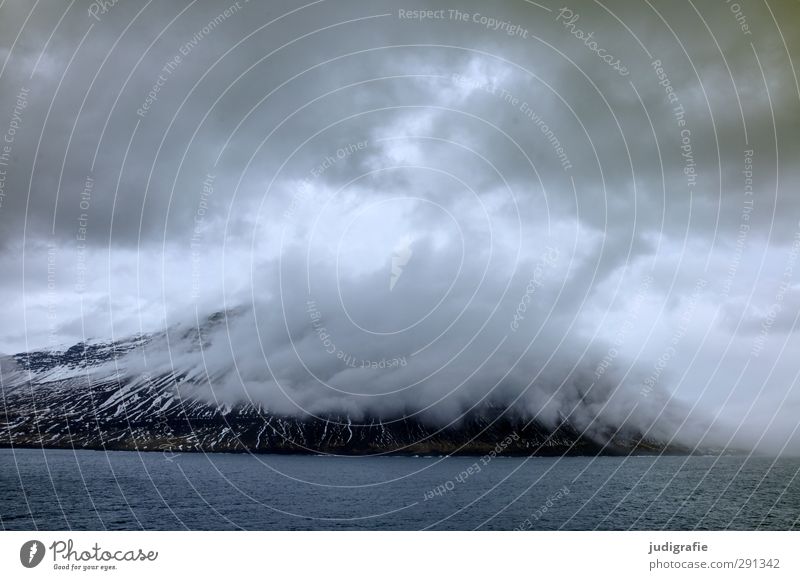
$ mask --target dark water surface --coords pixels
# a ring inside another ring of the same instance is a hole
[[[0,525],[5,529],[343,529],[589,529],[800,529],[800,460],[743,457],[497,458],[485,462],[479,458],[274,456],[179,454],[54,450],[0,449]]]

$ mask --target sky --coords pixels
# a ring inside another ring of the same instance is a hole
[[[580,400],[587,417],[608,413],[618,422],[637,417],[647,429],[665,414],[674,418],[672,432],[703,432],[715,424],[779,451],[800,451],[797,320],[800,304],[800,199],[798,192],[800,9],[796,1],[631,2],[337,2],[10,2],[0,5],[0,348],[5,354],[195,326],[216,311],[236,313],[211,339],[202,363],[210,391],[233,402],[249,397],[279,412],[408,415],[457,416],[482,401],[512,403],[553,420]],[[197,364],[197,352],[172,341],[140,365]]]

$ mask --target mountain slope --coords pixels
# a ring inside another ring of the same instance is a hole
[[[689,450],[644,439],[638,434],[615,429],[602,441],[583,435],[565,419],[553,428],[497,406],[484,404],[452,423],[433,422],[417,415],[393,420],[380,417],[361,418],[358,422],[343,414],[322,417],[277,415],[254,403],[216,404],[195,396],[198,384],[206,380],[198,356],[193,368],[174,369],[154,375],[134,372],[126,367],[129,355],[163,338],[164,334],[136,336],[122,341],[82,343],[61,351],[53,350],[24,353],[0,358],[2,401],[0,412],[0,446],[179,451],[361,454],[484,454],[494,452],[511,455],[614,454],[634,452],[685,452]],[[181,339],[198,348],[207,329],[220,324],[224,316],[218,313],[209,318],[199,332],[191,330],[181,333]]]

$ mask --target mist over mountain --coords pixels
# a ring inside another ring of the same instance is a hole
[[[688,409],[656,394],[647,405],[630,405],[635,396],[600,381],[583,389],[579,380],[562,382],[558,389],[498,381],[494,388],[467,387],[445,391],[416,397],[399,389],[375,399],[339,391],[323,396],[317,389],[331,387],[325,383],[293,382],[278,376],[273,390],[263,388],[270,382],[250,376],[253,353],[225,341],[243,330],[255,313],[250,308],[240,308],[214,314],[195,327],[174,327],[163,333],[136,336],[115,342],[90,341],[67,349],[22,353],[1,358],[4,407],[1,445],[175,451],[229,451],[355,454],[416,453],[496,454],[533,455],[719,452],[724,444],[719,432],[701,433],[694,424],[687,429]],[[542,385],[552,385],[556,377],[546,376]],[[480,380],[497,380],[486,372]]]
[[[797,158],[800,129],[800,91],[792,63],[795,37],[775,33],[776,24],[797,18],[796,4],[746,12],[749,29],[767,31],[751,40],[725,5],[677,10],[655,3],[561,7],[525,2],[492,4],[446,0],[431,13],[384,2],[316,2],[303,6],[282,0],[266,3],[116,3],[103,11],[7,1],[0,19],[0,132],[11,139],[0,158],[0,329],[0,364],[8,440],[41,441],[37,420],[66,446],[65,408],[81,417],[82,441],[101,446],[104,428],[120,441],[142,428],[140,440],[165,438],[155,425],[161,409],[176,430],[184,403],[195,417],[210,417],[204,444],[213,447],[230,412],[244,422],[273,416],[300,425],[292,437],[334,452],[356,451],[343,443],[321,445],[325,425],[344,427],[409,422],[400,446],[438,429],[455,429],[443,452],[499,418],[505,425],[484,442],[533,420],[538,435],[565,429],[591,453],[612,440],[628,451],[649,440],[653,449],[741,449],[778,454],[800,454],[797,378],[800,237]],[[259,448],[253,428],[235,420],[227,433],[248,432],[246,447]],[[131,428],[113,424],[132,408],[142,411]]]

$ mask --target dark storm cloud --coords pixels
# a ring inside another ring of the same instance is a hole
[[[1,132],[17,122],[0,210],[4,350],[152,330],[227,307],[254,304],[255,322],[237,322],[230,338],[219,335],[209,356],[224,394],[236,393],[241,379],[249,395],[283,409],[363,411],[376,404],[395,413],[418,410],[465,380],[465,386],[429,411],[449,416],[480,398],[494,383],[506,402],[523,392],[529,409],[549,408],[545,394],[560,392],[558,412],[614,350],[599,405],[618,381],[621,395],[603,412],[626,413],[633,407],[641,425],[650,425],[671,395],[740,422],[750,412],[753,387],[726,396],[739,371],[733,362],[750,356],[756,386],[774,363],[781,378],[769,390],[779,400],[793,376],[790,360],[768,360],[785,344],[796,345],[793,304],[797,303],[793,244],[800,214],[796,195],[800,95],[794,70],[797,5],[740,3],[748,28],[727,6],[669,2],[552,4],[452,2],[407,5],[349,2],[195,3],[124,2],[106,8],[79,1],[72,7],[6,2],[0,10]],[[408,354],[445,332],[413,365],[359,372],[326,354],[307,311],[313,299],[338,347],[371,361]],[[547,248],[557,248],[559,259],[531,301],[536,307],[519,331],[508,326]],[[378,338],[363,328],[399,328],[431,313],[417,328]],[[444,365],[445,370],[416,389],[386,395]],[[660,398],[642,399],[641,383],[656,374]],[[422,21],[398,12],[422,8],[444,15]],[[443,363],[471,338],[473,342],[452,365]],[[744,173],[753,150],[751,196]],[[625,71],[609,66],[600,55],[614,55]],[[238,354],[241,376],[232,370],[231,349]],[[321,387],[314,374],[345,392]],[[450,8],[467,14],[466,21],[451,17]],[[541,370],[540,387],[525,390]],[[764,354],[751,355],[760,335]],[[14,117],[22,89],[26,104]],[[535,335],[534,348],[517,362]]]

